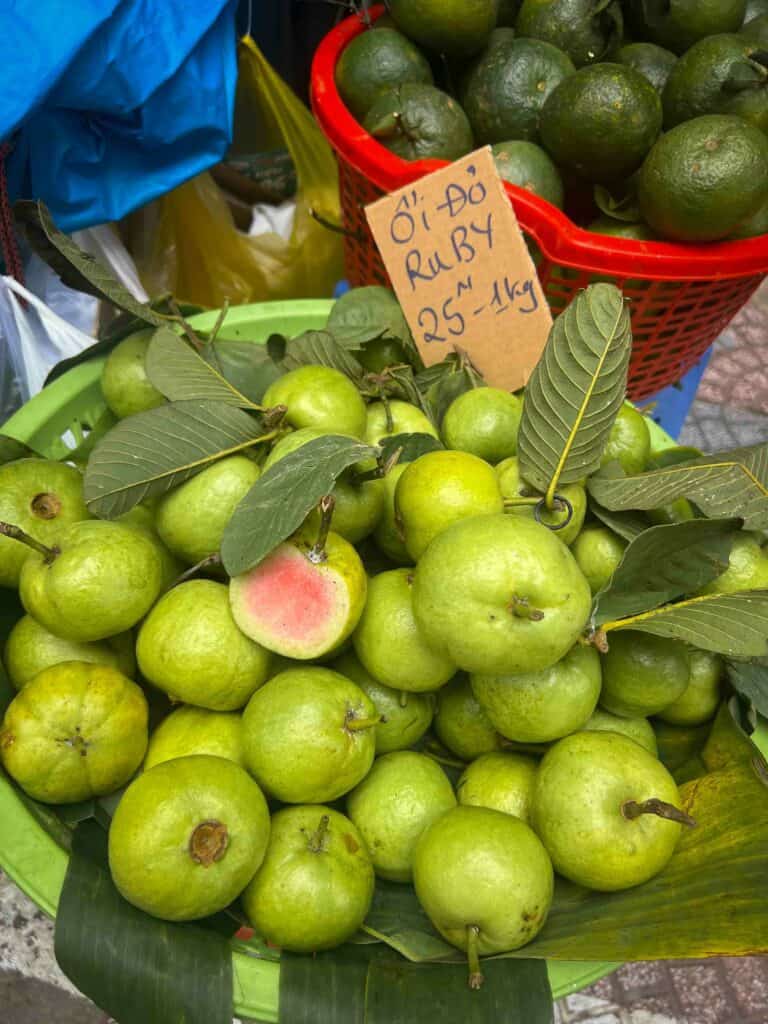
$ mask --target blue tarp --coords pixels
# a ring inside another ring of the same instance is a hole
[[[116,219],[219,161],[230,143],[237,68],[234,0],[5,0],[0,5],[0,98],[0,138],[15,144],[8,162],[10,197],[43,198],[60,228],[69,231]]]

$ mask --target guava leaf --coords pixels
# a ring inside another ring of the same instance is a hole
[[[726,673],[729,681],[735,690],[749,701],[761,715],[768,718],[768,658],[745,661],[727,660],[726,665]]]
[[[67,873],[58,906],[55,931],[55,954],[60,967],[80,991],[122,1024],[167,1024],[184,1020],[185,1024],[231,1024],[233,1013],[233,984],[231,951],[228,936],[197,924],[173,924],[156,919],[136,909],[121,897],[111,879],[106,856],[107,834],[94,822],[85,822],[75,829]]]
[[[558,878],[554,901],[547,923],[532,943],[499,958],[542,958],[571,961],[619,961],[694,958],[716,955],[760,955],[768,952],[768,915],[765,911],[765,880],[768,869],[768,789],[761,779],[760,758],[728,717],[718,718],[716,745],[703,748],[707,773],[681,786],[684,809],[697,821],[697,828],[683,830],[677,850],[665,870],[645,884],[617,893],[594,893]],[[426,918],[411,887],[382,886],[365,926],[412,960],[457,958],[461,955],[443,943]],[[720,730],[730,730],[726,738]]]
[[[68,450],[61,461],[73,461],[81,463],[87,461],[96,444],[118,423],[116,418],[109,408],[105,407],[88,431],[84,438],[75,448]]]
[[[264,394],[270,385],[285,373],[285,369],[272,359],[267,346],[252,342],[219,339],[210,345],[215,355],[215,364],[229,383],[254,403],[261,403]]]
[[[598,208],[605,216],[618,221],[629,223],[639,223],[642,219],[637,198],[636,189],[629,188],[623,196],[615,197],[605,185],[595,185],[593,194],[595,203]]]
[[[398,462],[407,462],[414,461],[422,455],[433,451],[442,450],[444,447],[440,441],[432,435],[424,433],[403,433],[382,438],[380,445],[382,453],[382,459],[386,462],[399,448],[401,451]]]
[[[172,401],[201,400],[217,401],[247,409],[261,409],[239,392],[214,366],[193,349],[190,343],[169,327],[164,326],[157,329],[153,335],[146,355],[145,368],[151,384],[167,398]]]
[[[721,574],[728,566],[733,537],[742,523],[739,519],[717,520],[700,519],[678,524],[654,526],[646,530],[629,544],[607,587],[596,596],[592,620],[597,624],[647,611],[686,594],[694,593]]]
[[[386,376],[395,386],[398,397],[414,405],[424,413],[433,425],[437,427],[433,410],[417,385],[413,367],[408,364],[387,369]]]
[[[589,504],[590,512],[607,527],[619,536],[628,541],[633,541],[650,527],[650,523],[641,514],[628,511],[619,512],[607,510],[590,497]]]
[[[331,492],[337,478],[354,463],[377,456],[380,450],[343,435],[327,435],[312,440],[272,465],[255,483],[236,508],[224,532],[221,551],[224,568],[232,576],[245,572],[259,563],[284,540],[295,532],[323,496]]]
[[[20,459],[32,457],[39,457],[37,453],[26,444],[6,435],[0,435],[0,465]]]
[[[601,627],[606,633],[623,629],[646,632],[654,635],[681,640],[696,647],[736,658],[762,657],[768,654],[768,590],[754,590],[724,595],[715,594],[697,597],[671,604],[636,615],[603,623]]]
[[[364,374],[363,368],[350,352],[338,343],[331,333],[325,331],[309,330],[288,342],[286,353],[281,362],[286,371],[305,365],[321,365],[335,369],[341,372],[354,382],[358,384]]]
[[[558,485],[580,480],[597,470],[613,423],[624,399],[631,346],[631,329],[628,308],[620,291],[611,284],[598,283],[586,288],[555,320],[543,353],[527,385],[518,437],[518,455],[522,477],[551,500]]]
[[[129,417],[119,422],[94,448],[85,473],[84,496],[91,512],[101,518],[114,519],[147,498],[162,494],[193,476],[218,459],[244,450],[273,436],[265,433],[259,422],[245,412],[225,403],[212,401],[187,401],[167,404]]]
[[[661,506],[681,497],[691,499],[710,519],[737,515],[744,520],[745,530],[759,530],[768,528],[768,443],[699,458],[661,469],[626,477],[614,466],[606,467],[588,480],[589,493],[607,510],[647,510]]]
[[[66,285],[105,301],[131,314],[144,324],[159,326],[167,320],[148,305],[139,301],[114,277],[111,271],[89,253],[83,250],[65,234],[57,228],[45,203],[41,200],[18,200],[14,206],[15,218],[23,225],[29,243],[39,257],[52,268]]]

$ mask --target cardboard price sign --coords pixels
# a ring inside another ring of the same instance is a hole
[[[553,320],[512,206],[505,193],[489,147],[483,148],[366,207],[366,216],[425,365],[441,362],[456,346],[465,350],[489,384],[513,391],[525,385],[544,348]]]

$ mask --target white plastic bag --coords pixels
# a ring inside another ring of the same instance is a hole
[[[2,343],[0,350],[0,381],[11,371],[15,375],[20,396],[23,403],[40,391],[51,368],[61,360],[74,356],[93,343],[94,339],[56,314],[41,300],[9,276],[0,276],[0,336]],[[26,308],[19,299],[27,302]]]

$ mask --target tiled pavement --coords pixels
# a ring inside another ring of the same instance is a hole
[[[555,1009],[558,1024],[768,1024],[768,957],[692,962],[629,964],[589,989],[561,1001]],[[710,451],[768,440],[768,287],[764,288],[724,334],[712,359],[680,440]],[[108,1024],[104,1015],[74,991],[53,961],[52,924],[6,879],[0,876],[0,1024]]]

